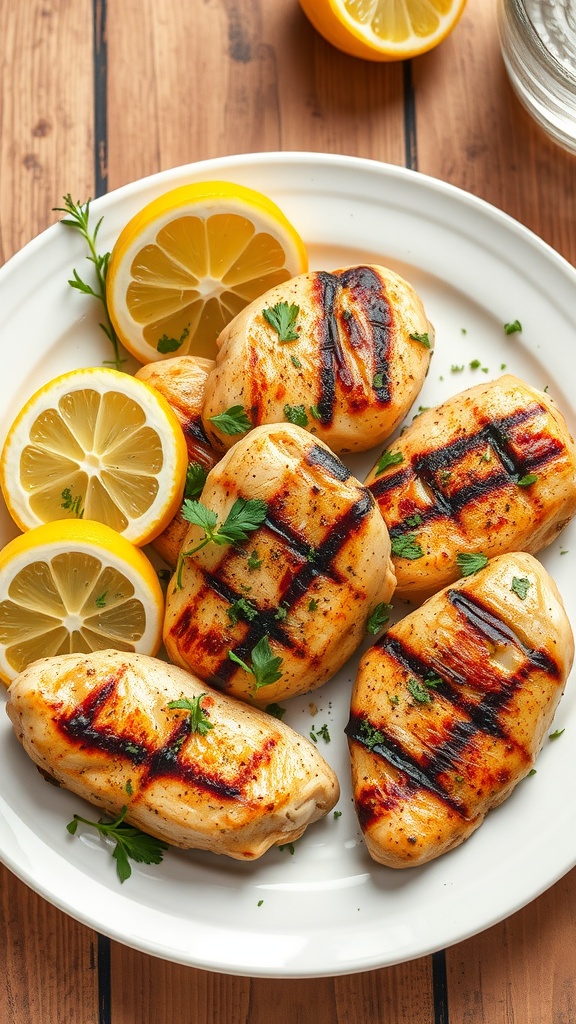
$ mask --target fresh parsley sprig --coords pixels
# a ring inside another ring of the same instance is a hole
[[[214,726],[206,714],[201,706],[201,702],[206,695],[205,692],[193,698],[182,697],[176,700],[169,702],[167,706],[170,709],[180,709],[189,711],[189,721],[191,733],[198,732],[201,736],[205,736]]]
[[[268,635],[264,635],[251,651],[251,665],[249,665],[235,654],[231,649],[228,653],[228,658],[254,677],[254,686],[256,690],[269,685],[281,678],[282,674],[279,670],[283,659],[279,656],[274,656],[271,649]]]
[[[293,304],[288,304],[285,300],[262,310],[263,316],[273,329],[277,332],[279,341],[283,343],[291,341],[298,340],[299,336],[296,330],[296,324],[300,309],[299,305]]]
[[[163,859],[163,851],[169,848],[164,841],[146,834],[136,827],[126,824],[124,820],[128,809],[125,805],[116,819],[112,821],[102,818],[97,821],[92,821],[76,814],[66,827],[69,833],[74,835],[80,822],[96,829],[101,836],[115,840],[115,845],[112,855],[116,861],[117,874],[121,884],[130,877],[132,871],[129,860],[147,864],[159,864]]]
[[[124,361],[120,353],[120,341],[113,327],[108,310],[106,295],[106,279],[110,257],[110,253],[99,254],[96,247],[98,233],[103,220],[101,216],[94,229],[90,230],[90,198],[84,203],[74,202],[69,193],[63,197],[64,207],[56,207],[53,211],[67,214],[61,223],[78,231],[86,242],[89,252],[87,258],[94,266],[96,274],[96,282],[94,287],[80,277],[76,269],[73,269],[73,278],[68,282],[72,288],[97,299],[102,303],[105,311],[105,321],[99,325],[112,344],[114,352],[114,359],[105,361],[120,370]]]
[[[241,405],[235,405],[220,413],[209,417],[210,421],[223,433],[227,435],[232,436],[245,433],[251,429],[252,424],[246,413],[245,408]]]
[[[475,574],[484,568],[488,563],[488,557],[482,553],[466,552],[462,552],[457,554],[456,560],[462,576],[465,577]]]
[[[376,635],[389,619],[392,605],[384,602],[380,602],[375,607],[369,617],[366,624],[366,632],[372,635]]]
[[[199,498],[205,485],[207,477],[207,471],[199,462],[190,462],[187,469],[184,492],[184,499],[195,499]]]
[[[197,500],[185,499],[181,511],[182,517],[188,522],[198,526],[204,530],[204,537],[196,546],[180,553],[177,577],[177,587],[182,588],[182,570],[184,559],[191,556],[211,542],[218,545],[235,544],[247,539],[249,533],[257,529],[266,518],[267,504],[263,500],[238,498],[232,506],[224,522],[218,525],[218,514]]]

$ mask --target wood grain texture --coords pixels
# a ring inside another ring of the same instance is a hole
[[[2,50],[0,104],[0,262],[4,262],[33,237],[58,218],[51,208],[61,204],[62,195],[70,191],[74,198],[84,200],[93,194],[93,97],[92,8],[90,0],[0,0],[0,35]]]

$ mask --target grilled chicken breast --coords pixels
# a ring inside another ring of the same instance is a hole
[[[387,450],[366,479],[390,531],[397,582],[397,596],[419,601],[461,576],[457,558],[462,553],[482,553],[489,556],[515,550],[538,551],[552,541],[576,513],[576,449],[565,420],[549,395],[532,387],[510,374],[466,390],[434,409],[423,411]]]
[[[438,593],[392,628],[366,653],[360,665],[352,697],[348,734],[356,809],[371,857],[380,863],[397,868],[420,865],[459,845],[482,823],[489,809],[501,803],[531,768],[551,722],[572,664],[575,649],[571,628],[554,581],[529,553],[512,553],[494,558],[481,572]]]
[[[211,446],[202,424],[202,410],[206,383],[208,375],[215,365],[213,360],[189,356],[179,356],[147,364],[141,367],[135,375],[159,391],[168,401],[176,415],[184,433],[187,446],[189,463],[208,471],[222,455]],[[176,565],[179,551],[187,530],[187,525],[179,512],[160,535],[151,544],[172,568]]]
[[[325,445],[294,424],[259,426],[238,442],[210,472],[201,499],[223,524],[237,498],[264,502],[265,518],[243,544],[208,544],[189,557],[184,557],[168,588],[164,632],[165,647],[171,660],[233,695],[262,705],[314,689],[336,673],[364,636],[368,617],[379,603],[389,601],[394,588],[388,533],[372,497]],[[282,662],[277,666],[279,678],[265,682],[251,671],[263,650]],[[205,535],[201,528],[192,524],[183,546],[188,552],[197,547]]]
[[[17,677],[9,689],[7,710],[19,740],[40,769],[70,790],[116,817],[127,804],[126,820],[150,834],[179,847],[207,850],[242,860],[256,859],[274,844],[297,840],[310,823],[324,816],[338,800],[338,780],[312,743],[273,717],[210,690],[187,672],[147,656],[104,650],[90,655],[68,655],[37,661]],[[190,711],[168,707],[182,698],[197,701],[208,725],[193,732]]]
[[[430,362],[435,333],[412,286],[392,271],[379,266],[354,266],[332,272],[311,272],[274,287],[239,313],[220,335],[217,365],[207,381],[203,420],[205,431],[216,447],[229,447],[239,438],[221,431],[213,417],[239,405],[253,425],[291,421],[309,429],[336,453],[372,448],[393,433],[420,391]]]

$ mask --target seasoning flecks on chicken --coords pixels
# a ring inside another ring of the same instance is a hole
[[[175,846],[206,850],[243,860],[254,860],[275,844],[297,840],[309,824],[325,815],[335,805],[340,791],[334,773],[311,742],[271,716],[210,690],[184,670],[142,655],[105,651],[87,655],[68,655],[40,660],[22,672],[10,686],[7,709],[19,740],[40,769],[68,789],[115,816],[127,805],[126,821]],[[183,698],[199,702],[204,729],[194,730],[189,710],[168,707]]]
[[[187,446],[189,464],[198,466],[208,472],[221,456],[212,446],[202,424],[202,411],[206,382],[209,374],[215,365],[213,360],[190,356],[176,356],[165,360],[157,361],[141,366],[135,376],[147,382],[164,396],[175,413],[183,431]],[[188,527],[179,512],[160,535],[151,544],[171,567],[176,565],[179,551]]]
[[[555,583],[535,558],[525,552],[496,556],[477,574],[441,591],[390,629],[362,658],[353,692],[348,732],[355,804],[369,852],[377,862],[396,868],[420,865],[459,845],[481,824],[489,810],[504,801],[518,783],[530,771],[554,715],[572,665],[574,650],[572,631]]]
[[[419,601],[459,577],[458,554],[481,553],[488,557],[508,551],[525,550],[533,554],[551,542],[576,513],[576,450],[566,422],[550,396],[507,374],[494,381],[468,389],[418,416],[381,457],[366,479],[390,531],[398,596]]]
[[[229,448],[238,438],[221,430],[213,418],[234,407],[241,407],[252,425],[289,421],[311,430],[336,453],[365,450],[384,441],[401,421],[422,387],[433,349],[434,330],[412,285],[385,267],[365,265],[328,272],[312,271],[271,289],[237,315],[221,334],[216,366],[207,383],[203,418],[205,430],[216,446]],[[277,324],[282,312],[287,323]]]
[[[235,696],[262,705],[313,689],[328,680],[343,664],[363,638],[369,616],[378,604],[389,601],[394,588],[388,533],[371,494],[322,443],[296,425],[284,424],[257,427],[224,456],[209,475],[201,500],[224,523],[236,499],[260,500],[266,516],[243,544],[208,544],[189,557],[184,557],[168,588],[164,632],[165,645],[170,659]],[[255,646],[268,643],[273,657],[281,659],[280,678],[264,683],[232,659],[239,658],[251,670]],[[193,551],[203,539],[202,528],[191,525],[183,549]]]

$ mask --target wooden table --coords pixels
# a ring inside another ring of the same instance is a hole
[[[0,108],[0,263],[57,218],[52,209],[66,192],[80,199],[98,195],[150,173],[203,158],[262,150],[312,150],[358,155],[410,167],[463,187],[508,212],[576,263],[576,159],[546,140],[517,103],[505,76],[497,37],[496,0],[471,0],[457,29],[436,51],[405,64],[374,65],[349,58],[328,46],[310,27],[295,0],[0,0],[1,77]],[[1,868],[0,1020],[5,1024],[171,1024],[175,1021],[199,1024],[323,1024],[385,1021],[389,1024],[562,1024],[576,1023],[576,870],[507,921],[449,950],[400,966],[347,977],[301,981],[255,980],[219,975],[167,963],[109,941],[54,909]]]

